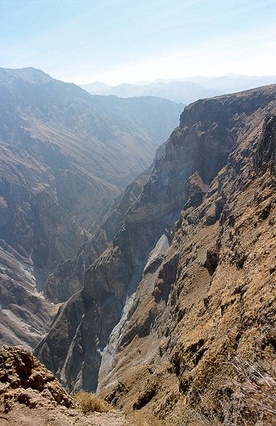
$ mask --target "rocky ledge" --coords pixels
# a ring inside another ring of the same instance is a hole
[[[39,407],[44,399],[56,405],[62,405],[66,407],[74,407],[74,402],[70,395],[63,389],[53,374],[48,370],[28,351],[23,348],[4,346],[0,351],[0,394],[3,404],[4,412],[9,412],[12,408],[14,403],[19,402],[31,408]]]
[[[32,354],[32,353],[21,347],[15,347],[3,346],[0,350],[0,426],[16,425],[21,426],[36,426],[39,424],[55,426],[122,426],[126,425],[124,416],[119,411],[111,410],[105,413],[95,412],[84,415],[75,399],[65,391],[53,374],[42,365]]]

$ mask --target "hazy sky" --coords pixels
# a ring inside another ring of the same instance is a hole
[[[79,84],[101,81],[112,84],[194,76],[198,75],[211,76],[233,73],[252,75],[276,75],[276,0],[0,0],[0,67],[19,68],[30,66],[41,69],[55,78]]]

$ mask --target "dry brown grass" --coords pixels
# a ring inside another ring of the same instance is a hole
[[[258,360],[258,362],[250,363],[236,358],[233,364],[237,373],[236,379],[231,382],[233,392],[231,396],[226,397],[222,404],[224,415],[224,420],[223,424],[227,426],[249,424],[259,424],[268,425],[276,424],[276,393],[275,395],[276,383],[275,366],[271,363],[264,359]]]
[[[261,426],[272,425],[276,425],[276,396],[275,392],[276,386],[276,381],[275,366],[271,360],[259,359],[254,362],[249,362],[236,357],[234,361],[228,367],[237,371],[235,376],[231,379],[217,391],[215,398],[217,401],[217,408],[215,411],[211,408],[213,404],[205,397],[201,397],[197,408],[194,407],[189,410],[189,419],[185,418],[183,425],[213,425],[235,426],[256,425]]]
[[[276,424],[276,397],[275,393],[276,385],[276,381],[275,368],[271,359],[263,359],[252,362],[236,358],[233,362],[229,363],[229,369],[236,372],[231,379],[213,394],[212,401],[208,399],[210,395],[201,396],[198,402],[198,406],[188,406],[184,408],[180,405],[173,410],[171,414],[162,420],[151,413],[143,410],[132,411],[126,415],[126,425],[135,426],[183,426],[187,425],[192,426],[245,426],[253,425],[263,426]],[[74,394],[74,399],[78,402],[84,414],[95,412],[106,412],[110,410],[111,406],[98,396],[92,393],[82,392]],[[212,409],[214,400],[216,400],[216,409]]]
[[[162,426],[165,424],[155,416],[153,414],[146,412],[136,411],[127,415],[127,425],[136,426]]]
[[[103,400],[97,395],[93,393],[82,391],[75,393],[74,395],[74,399],[79,405],[83,413],[86,414],[96,412],[106,412],[110,410],[110,407],[108,403]]]

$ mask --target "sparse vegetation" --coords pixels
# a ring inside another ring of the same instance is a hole
[[[74,395],[74,400],[79,404],[81,409],[84,414],[88,414],[94,412],[106,412],[110,410],[110,407],[108,403],[103,400],[97,395],[96,394],[84,391],[81,391],[75,394]]]
[[[236,358],[234,362],[234,366],[237,372],[237,377],[232,383],[231,389],[233,389],[233,393],[228,395],[223,402],[224,420],[223,424],[227,426],[249,424],[261,424],[265,425],[274,424],[276,417],[276,398],[275,391],[276,385],[275,368],[272,363],[264,359],[258,361],[254,363],[250,363]]]
[[[210,400],[201,396],[199,406],[189,411],[189,421],[184,422],[183,425],[187,424],[191,425],[195,424],[200,425],[218,425],[230,426],[257,425],[262,426],[275,424],[276,414],[276,397],[275,393],[276,383],[276,372],[272,362],[263,358],[253,362],[249,362],[236,357],[234,361],[229,365],[229,369],[234,367],[237,375],[233,378],[216,392],[215,398],[218,403],[218,407],[214,410],[210,409],[211,405]]]
[[[127,416],[127,424],[133,426],[165,426],[165,424],[155,416],[153,414],[146,412],[138,411],[134,411],[136,412],[133,412]]]

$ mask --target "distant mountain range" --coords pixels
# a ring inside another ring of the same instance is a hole
[[[151,82],[147,82],[134,84],[121,84],[117,86],[112,86],[99,82],[83,85],[82,88],[92,94],[104,95],[108,95],[112,94],[124,98],[138,96],[156,96],[187,104],[199,99],[228,93],[232,93],[270,84],[276,83],[276,76],[253,77],[241,75],[230,74],[225,76],[215,77],[195,77],[171,80],[159,80]]]

